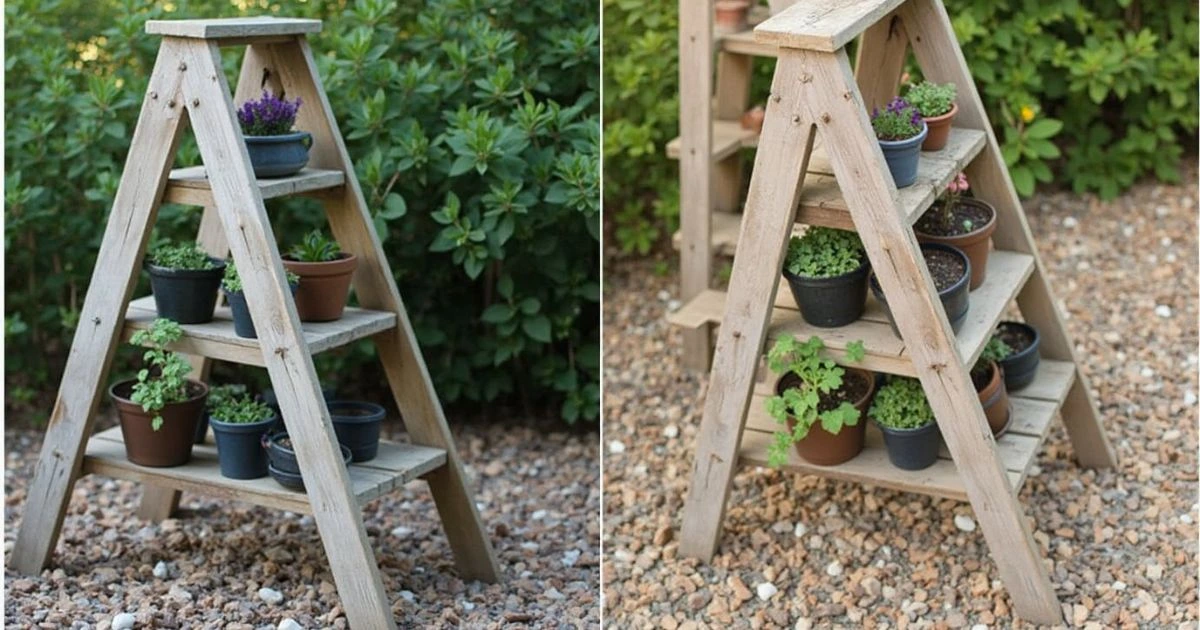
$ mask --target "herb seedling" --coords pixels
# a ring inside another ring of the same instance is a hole
[[[339,244],[335,241],[325,237],[320,230],[314,230],[305,236],[303,240],[292,248],[289,252],[289,256],[294,260],[304,262],[325,262],[337,259],[341,252]]]
[[[908,377],[893,376],[877,393],[869,411],[871,417],[881,425],[894,429],[916,429],[933,422],[933,413],[926,398],[919,380]]]
[[[188,400],[186,375],[192,370],[191,365],[179,355],[165,348],[183,337],[183,331],[179,324],[171,319],[157,318],[149,328],[137,331],[130,339],[133,344],[151,346],[142,357],[148,365],[137,373],[137,382],[133,387],[131,400],[141,405],[144,411],[154,414],[152,421],[152,429],[157,432],[164,423],[160,411],[167,405]]]
[[[986,374],[987,370],[992,362],[998,363],[1012,354],[1013,350],[1007,343],[997,336],[993,335],[989,340],[971,370],[972,375],[977,375],[981,376]]]
[[[264,403],[255,400],[247,396],[232,396],[223,399],[217,404],[212,407],[211,416],[222,422],[236,424],[248,424],[265,421],[274,417],[274,411]]]
[[[821,356],[824,344],[821,338],[814,336],[802,344],[790,335],[784,335],[777,341],[768,354],[768,366],[775,373],[781,376],[794,373],[800,384],[766,400],[765,409],[778,423],[786,425],[789,417],[796,421],[791,431],[777,431],[768,451],[768,464],[777,468],[787,461],[789,449],[797,442],[805,438],[818,420],[824,430],[837,435],[844,426],[856,426],[861,414],[850,402],[843,402],[833,409],[823,411],[819,409],[822,396],[841,388],[845,371],[831,359]],[[857,363],[864,357],[865,350],[860,340],[846,345],[846,357]]]
[[[924,118],[931,118],[944,115],[950,111],[956,97],[957,89],[954,83],[939,84],[927,81],[911,85],[905,95],[905,100],[916,108]]]
[[[291,103],[284,98],[277,97],[264,89],[262,98],[257,100],[252,99],[247,101],[238,109],[237,114],[243,134],[247,136],[263,136],[282,135],[290,133],[302,102],[299,97]]]
[[[896,141],[905,140],[918,135],[922,130],[925,124],[919,111],[902,98],[896,96],[883,111],[876,108],[872,111],[871,122],[878,139],[888,141]]]
[[[216,268],[216,265],[205,251],[196,244],[169,243],[158,247],[151,253],[151,261],[153,265],[176,270],[207,270]]]
[[[207,405],[210,409],[214,409],[229,400],[249,397],[248,388],[243,384],[223,384],[210,386],[209,395],[207,401]]]
[[[785,268],[794,275],[813,278],[835,277],[858,269],[862,264],[865,252],[859,236],[854,232],[823,227],[811,227],[801,237],[791,237],[785,262]]]
[[[234,261],[230,260],[227,264],[224,274],[222,284],[226,291],[230,293],[241,293],[243,290],[242,282]],[[289,270],[285,270],[288,285],[296,285],[299,281],[299,276]]]

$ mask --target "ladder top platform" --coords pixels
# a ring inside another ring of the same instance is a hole
[[[755,42],[783,47],[829,52],[837,51],[873,24],[903,3],[903,0],[798,0],[795,4],[757,26],[754,30]]]
[[[199,39],[219,39],[292,36],[320,32],[322,27],[322,22],[316,19],[286,18],[263,16],[231,18],[171,20],[148,20],[145,27],[148,34]]]

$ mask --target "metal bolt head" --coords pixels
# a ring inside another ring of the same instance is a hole
[[[193,107],[198,107],[200,103],[199,99],[194,97],[191,103]]]
[[[179,72],[180,71],[186,71],[187,67],[186,61],[185,63],[181,61],[178,67]]]

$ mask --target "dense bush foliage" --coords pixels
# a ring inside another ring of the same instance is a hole
[[[548,410],[571,422],[598,415],[599,51],[597,7],[586,0],[436,0],[426,3],[365,0],[357,2],[271,2],[271,13],[325,19],[324,31],[311,38],[325,84],[439,392],[444,400],[491,401],[512,396],[532,411]],[[227,16],[235,12],[228,2],[183,0],[170,5],[123,0],[35,2],[20,0],[6,4],[6,133],[7,381],[16,400],[55,385],[74,328],[159,39],[142,33],[146,19]],[[268,206],[283,251],[325,220],[314,200],[290,200]],[[367,343],[318,361],[321,370],[347,382],[384,383]],[[199,215],[194,209],[167,205],[160,213],[154,240],[194,237]],[[240,52],[229,48],[223,61],[231,81],[236,80]],[[197,160],[193,142],[181,147],[179,164]]]
[[[1094,192],[1109,199],[1144,175],[1174,182],[1182,153],[1194,150],[1197,103],[1197,8],[1195,3],[1150,3],[1139,0],[1087,0],[996,2],[985,0],[945,0],[952,22],[992,119],[1019,193],[1030,195],[1038,183],[1056,181],[1080,192]],[[667,237],[677,218],[677,166],[663,155],[666,142],[678,133],[676,4],[605,0],[605,207],[615,241],[626,251],[644,252]],[[758,81],[757,101],[763,100],[766,82]]]

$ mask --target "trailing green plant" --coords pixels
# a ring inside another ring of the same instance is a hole
[[[838,276],[858,269],[865,261],[865,250],[857,233],[849,231],[825,227],[811,227],[801,236],[791,238],[785,260],[785,267],[791,274],[805,277],[818,278]]]
[[[215,269],[216,265],[208,254],[195,243],[165,243],[157,247],[152,251],[150,257],[153,265],[178,270],[202,270]]]
[[[883,426],[894,429],[915,429],[928,425],[935,420],[919,380],[909,377],[891,376],[876,394],[869,411],[870,417]]]
[[[842,386],[845,370],[832,360],[821,355],[825,345],[820,337],[814,336],[802,344],[791,335],[782,335],[768,353],[768,367],[779,376],[794,375],[799,381],[797,385],[765,400],[765,409],[779,424],[787,425],[789,417],[795,421],[790,431],[777,431],[768,450],[768,464],[777,468],[787,461],[789,450],[794,444],[807,436],[811,428],[819,422],[822,428],[836,435],[846,426],[854,426],[859,422],[860,413],[852,403],[844,401],[831,409],[821,410],[822,396],[838,390]],[[854,362],[861,361],[865,353],[862,341],[856,341],[847,345],[845,357]]]
[[[910,84],[905,93],[904,98],[908,103],[915,107],[924,118],[931,118],[947,114],[951,109],[957,95],[957,86],[953,83],[938,84],[928,81],[923,81],[919,83]]]
[[[1012,354],[1013,350],[1009,345],[998,336],[993,335],[986,344],[978,359],[973,366],[971,371],[973,375],[985,374],[993,362],[998,363]]]
[[[169,319],[157,318],[149,328],[140,330],[131,336],[131,343],[151,347],[142,354],[145,365],[137,374],[137,381],[133,386],[131,400],[141,405],[144,411],[154,414],[151,421],[153,430],[158,431],[164,422],[160,412],[168,404],[186,401],[188,396],[186,375],[191,372],[191,365],[180,355],[170,351],[165,348],[183,337],[183,331],[179,324]]]
[[[242,282],[234,260],[231,259],[226,262],[226,266],[222,281],[222,286],[227,292],[234,293],[241,293],[243,290]],[[286,282],[290,285],[296,285],[299,281],[299,276],[293,272],[285,269]]]
[[[248,396],[233,396],[222,399],[217,405],[211,405],[211,417],[225,423],[242,424],[250,424],[268,420],[274,417],[274,411],[267,405]]]
[[[897,141],[909,139],[920,134],[925,124],[918,110],[900,97],[894,97],[883,110],[875,108],[871,116],[871,123],[878,139],[888,141]]]
[[[289,255],[291,259],[304,262],[325,262],[338,259],[341,252],[340,245],[334,240],[325,236],[320,230],[314,230],[306,234],[303,239],[289,250]]]

